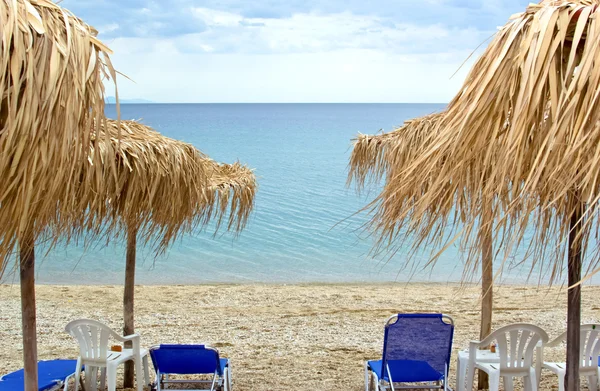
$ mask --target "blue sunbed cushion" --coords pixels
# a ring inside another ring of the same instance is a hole
[[[58,382],[63,381],[69,376],[75,373],[77,360],[51,360],[47,361],[38,361],[38,387],[39,391],[44,391],[50,389],[55,386]],[[17,391],[24,390],[24,368],[3,376],[0,381],[0,391],[6,391],[10,390]]]
[[[24,380],[22,379],[8,379],[4,380],[0,380],[0,391],[24,391]]]
[[[229,361],[228,359],[220,359],[218,353],[210,349],[206,349],[204,345],[160,345],[159,349],[151,349],[150,353],[155,369],[163,374],[178,374],[182,375],[191,374],[212,374],[217,370],[218,375],[222,375]],[[219,366],[217,369],[217,360],[218,359]]]
[[[24,384],[24,378],[10,378],[8,379],[4,379],[0,380],[0,391],[25,391]],[[60,382],[59,380],[50,381],[46,381],[42,380],[38,380],[38,390],[43,391],[50,390]]]
[[[387,363],[389,366],[393,382],[405,382],[409,383],[414,382],[431,382],[443,380],[444,376],[434,369],[425,361],[405,360],[389,360]],[[382,371],[382,360],[377,360],[375,361],[368,361],[369,368],[377,374],[378,378],[388,381],[387,371]]]

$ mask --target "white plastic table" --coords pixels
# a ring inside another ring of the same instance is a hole
[[[85,371],[85,390],[90,391],[98,391],[98,370],[100,370],[100,384],[101,390],[104,390],[107,379],[106,367],[98,367],[87,365]],[[106,362],[115,362],[117,365],[133,359],[134,357],[133,350],[124,348],[121,352],[111,351],[108,354]],[[141,366],[144,373],[145,386],[149,384],[148,351],[147,349],[140,349],[142,360],[142,364]],[[108,391],[113,390],[116,385],[116,376],[112,379],[108,379],[109,386]]]
[[[469,353],[468,349],[459,352],[458,355],[457,369],[456,382],[456,391],[465,391],[465,379],[467,372],[467,368],[469,360]],[[489,350],[482,350],[478,349],[476,356],[476,362],[485,363],[500,363],[500,358],[497,352],[493,353]]]

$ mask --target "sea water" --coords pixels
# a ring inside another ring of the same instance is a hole
[[[230,163],[239,161],[254,169],[259,183],[254,210],[246,228],[239,236],[221,231],[215,235],[211,227],[183,236],[170,247],[165,255],[156,256],[150,248],[139,247],[135,282],[142,284],[186,284],[220,282],[266,282],[273,283],[423,281],[449,282],[461,280],[463,266],[457,246],[450,246],[433,268],[422,268],[428,259],[428,250],[416,256],[413,266],[405,267],[408,250],[401,248],[397,253],[372,256],[374,238],[363,227],[370,217],[365,213],[358,213],[377,193],[377,187],[363,195],[357,195],[353,188],[346,188],[347,169],[353,140],[359,132],[371,134],[380,130],[389,131],[408,119],[442,110],[441,104],[121,104],[121,118],[139,120],[169,137],[189,142],[217,161]],[[48,253],[38,252],[37,281],[42,283],[91,284],[120,284],[124,279],[125,243],[115,240],[108,243],[104,241],[87,247],[71,244],[55,248]],[[530,266],[526,263],[516,268],[505,267],[500,280],[506,282],[526,282]],[[108,117],[116,118],[116,107],[107,106]],[[18,277],[9,273],[4,277],[3,282],[17,281]],[[534,274],[528,282],[537,282],[539,276]]]

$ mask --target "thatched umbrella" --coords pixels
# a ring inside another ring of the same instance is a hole
[[[534,223],[535,235],[527,250],[535,268],[550,252],[556,257],[550,268],[550,282],[560,277],[564,257],[567,252],[569,294],[567,324],[567,390],[579,390],[579,362],[580,286],[582,263],[590,232],[598,222],[597,206],[600,195],[600,113],[598,99],[600,95],[600,70],[595,63],[600,56],[598,16],[600,2],[596,0],[544,1],[537,5],[530,5],[525,12],[514,16],[496,35],[468,76],[460,92],[448,105],[445,116],[430,130],[436,137],[402,172],[387,183],[377,201],[374,225],[383,237],[394,239],[403,228],[427,242],[441,229],[452,228],[455,215],[463,222],[463,240],[468,243],[474,228],[478,226],[485,197],[492,202],[492,215],[498,234],[504,239],[505,256],[523,242],[526,227]],[[598,250],[587,258],[590,267],[599,262]],[[425,190],[422,186],[423,178],[428,182]],[[557,241],[556,245],[548,245],[550,239]],[[483,197],[472,197],[479,190]]]
[[[377,183],[385,177],[389,182],[417,157],[428,144],[436,138],[431,129],[435,129],[435,124],[443,118],[445,112],[432,114],[421,118],[406,121],[402,126],[388,133],[373,135],[360,134],[355,141],[349,165],[348,186],[354,181],[360,193],[368,183]],[[493,279],[492,226],[491,222],[482,226],[479,234],[482,240],[481,257],[481,262],[477,262],[481,268],[482,296],[480,334],[481,340],[491,334],[493,302]],[[480,388],[487,388],[487,376],[484,372],[480,372]],[[415,250],[419,247],[418,242],[413,244]],[[423,181],[422,187],[427,185],[427,181]],[[472,195],[478,198],[479,193]]]
[[[73,232],[73,225],[80,220],[85,209],[76,210],[82,197],[96,197],[79,184],[80,174],[88,158],[88,152],[94,122],[99,126],[104,115],[103,79],[114,72],[107,55],[109,51],[95,36],[95,31],[70,13],[49,1],[39,0],[0,1],[0,176],[2,183],[0,196],[0,273],[5,271],[9,258],[17,245],[19,254],[25,379],[25,390],[31,391],[37,390],[37,362],[34,272],[34,243],[50,226],[55,240],[62,233],[69,234]],[[97,220],[102,218],[101,214],[95,214]],[[69,218],[77,216],[76,221]]]
[[[180,233],[191,232],[196,226],[204,226],[214,220],[217,228],[221,225],[223,218],[227,218],[227,229],[239,232],[244,228],[254,204],[254,197],[257,187],[255,175],[249,168],[240,164],[218,164],[189,144],[166,137],[147,126],[135,121],[120,121],[108,120],[98,135],[100,154],[105,159],[114,159],[114,150],[118,148],[115,176],[111,170],[97,170],[90,165],[86,182],[103,183],[99,188],[110,189],[108,193],[117,194],[107,205],[114,218],[113,222],[123,226],[127,236],[126,267],[124,297],[124,334],[128,335],[134,333],[134,296],[136,249],[138,234],[147,242],[157,243],[157,251],[162,252]],[[133,385],[133,365],[126,365],[125,388]]]

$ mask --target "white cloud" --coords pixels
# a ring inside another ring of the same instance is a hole
[[[159,102],[442,102],[450,100],[460,86],[468,65],[454,79],[449,78],[481,40],[481,33],[473,29],[450,29],[437,24],[427,26],[396,23],[378,16],[360,16],[347,12],[333,14],[297,13],[282,19],[247,18],[235,13],[195,7],[193,17],[206,26],[203,32],[156,39],[144,38],[116,38],[111,45],[114,51],[113,64],[137,83],[121,80],[120,91],[123,98],[144,98]]]
[[[203,8],[194,8],[191,13],[207,27],[203,32],[178,37],[179,44],[188,52],[202,45],[208,45],[218,52],[259,53],[282,53],[315,52],[354,48],[373,49],[407,53],[422,52],[431,52],[442,48],[446,50],[453,47],[464,48],[473,48],[480,42],[484,35],[476,29],[470,28],[461,29],[444,27],[440,24],[423,25],[396,23],[390,19],[374,16],[357,15],[347,12],[331,14],[309,13],[297,13],[285,18],[246,18],[239,14]]]
[[[237,27],[244,18],[240,15],[233,13],[211,9],[205,8],[197,7],[191,9],[192,15],[201,20],[208,25],[214,27],[224,26],[227,27]]]
[[[111,23],[106,25],[98,26],[98,30],[99,34],[107,34],[115,31],[119,29],[119,24],[115,23]]]
[[[134,40],[116,40],[112,46],[115,50],[114,63],[119,70],[132,78],[135,84],[121,77],[119,87],[121,96],[125,98],[141,97],[159,102],[441,102],[448,101],[458,89],[465,75],[465,68],[454,78],[450,79],[468,53],[451,53],[408,55],[394,54],[372,49],[346,49],[329,52],[278,54],[225,53],[217,54],[179,52],[171,42],[156,42],[145,51],[125,54],[121,48],[135,45]]]

